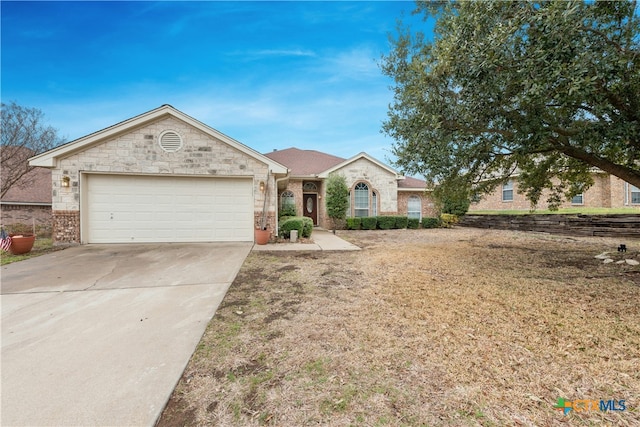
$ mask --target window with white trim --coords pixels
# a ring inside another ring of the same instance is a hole
[[[282,192],[281,197],[281,209],[283,209],[287,207],[291,207],[295,209],[295,197],[293,192],[287,190],[287,191]]]
[[[422,211],[421,200],[418,196],[410,196],[408,200],[407,209],[407,214],[408,218],[415,218],[420,220]]]
[[[503,184],[502,189],[502,201],[504,202],[509,201],[513,201],[513,181],[509,180],[507,183]]]
[[[631,204],[640,204],[640,189],[637,187],[632,185],[630,186],[631,200]]]
[[[585,194],[581,193],[574,196],[573,197],[571,201],[572,204],[577,205],[583,205],[584,203],[584,195]]]
[[[364,183],[361,182],[355,185],[354,192],[354,217],[365,217],[369,216],[369,190],[368,186]]]

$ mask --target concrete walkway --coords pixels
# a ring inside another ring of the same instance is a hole
[[[320,251],[348,251],[361,250],[361,248],[344,240],[333,234],[333,232],[318,228],[314,228],[311,238],[314,243],[272,243],[265,245],[254,245],[253,250],[256,251]]]

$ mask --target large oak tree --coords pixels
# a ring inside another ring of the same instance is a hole
[[[640,25],[635,1],[603,2],[561,1],[489,1],[459,2],[418,2],[415,13],[436,21],[433,39],[400,24],[390,54],[384,57],[381,66],[384,73],[394,79],[394,99],[382,130],[395,139],[393,152],[397,159],[396,165],[406,172],[423,175],[435,183],[456,182],[455,188],[465,185],[472,194],[488,193],[514,173],[518,174],[519,186],[535,206],[545,188],[552,190],[548,202],[553,209],[565,198],[580,193],[593,183],[590,172],[596,167],[640,188]]]

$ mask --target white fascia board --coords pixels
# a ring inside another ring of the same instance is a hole
[[[333,172],[340,169],[357,160],[363,158],[390,172],[392,174],[396,176],[396,179],[399,178],[398,172],[389,166],[381,162],[364,152],[362,152],[329,169],[319,174],[318,177],[323,178],[327,178]]]
[[[419,192],[417,191],[424,192],[433,192],[433,189],[426,187],[415,187],[411,188],[398,188],[397,191],[400,192]]]

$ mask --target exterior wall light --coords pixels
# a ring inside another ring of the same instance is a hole
[[[68,176],[63,176],[61,179],[61,186],[65,188],[68,188],[70,185],[70,177]]]
[[[260,192],[264,192],[265,190],[265,183],[264,181],[260,181],[259,187],[260,191]]]

